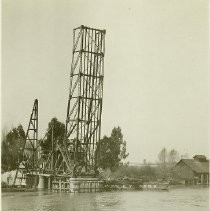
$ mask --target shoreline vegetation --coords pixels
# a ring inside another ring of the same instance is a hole
[[[96,148],[96,155],[100,154],[97,161],[97,174],[99,179],[109,181],[142,181],[142,183],[151,182],[169,182],[170,185],[179,185],[180,183],[174,179],[174,167],[181,158],[188,158],[188,155],[183,155],[179,156],[179,154],[174,148],[168,152],[164,147],[157,156],[158,161],[155,165],[151,165],[144,158],[142,166],[132,166],[125,162],[125,160],[129,155],[126,148],[127,142],[124,140],[121,128],[119,126],[112,129],[110,136],[104,136],[99,142],[97,146],[101,146]],[[9,132],[2,131],[2,141],[1,150],[2,148],[1,161],[2,165],[1,167],[2,177],[7,172],[11,172],[18,168],[18,167],[22,161],[27,162],[21,153],[25,137],[25,132],[21,124],[17,128],[13,127]],[[53,124],[55,141],[65,136],[65,125],[54,116],[48,124],[47,132]],[[42,139],[41,148],[43,152],[42,156],[43,161],[47,157],[46,155],[51,152],[52,140],[51,133],[49,133],[43,141]],[[82,165],[84,161],[82,157],[79,163],[76,167],[76,177],[84,174]],[[8,186],[8,178],[2,180],[1,188]],[[27,166],[31,166],[29,162]]]

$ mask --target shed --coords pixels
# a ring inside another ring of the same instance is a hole
[[[176,179],[178,179],[187,185],[189,184],[193,185],[202,184],[209,184],[209,162],[204,155],[196,155],[192,158],[194,159],[182,159],[175,165],[174,170]]]

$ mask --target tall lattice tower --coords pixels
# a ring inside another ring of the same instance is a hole
[[[73,53],[70,77],[69,98],[68,100],[66,126],[66,141],[69,157],[74,167],[74,173],[76,172],[79,174],[77,167],[79,166],[86,170],[84,172],[94,172],[96,165],[96,148],[101,135],[101,117],[102,109],[103,89],[104,67],[105,39],[105,35],[106,31],[87,27],[83,25],[73,30]]]
[[[38,159],[39,157],[39,153],[38,134],[38,101],[39,100],[35,99],[30,118],[25,138],[21,151],[21,155],[18,161],[17,162],[18,164],[14,180],[13,184],[14,186],[18,175],[18,172],[20,172],[20,166],[24,167],[24,175],[22,171],[22,175],[19,179],[22,181],[24,178],[26,173],[32,175],[37,173],[39,169]]]

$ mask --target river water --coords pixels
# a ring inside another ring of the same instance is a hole
[[[72,194],[45,192],[30,192],[2,193],[2,211],[92,211],[96,210],[103,211],[152,211],[197,211],[209,211],[209,188],[172,188],[168,191],[123,191],[109,192]]]

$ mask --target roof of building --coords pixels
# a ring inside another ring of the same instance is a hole
[[[206,156],[202,155],[196,155],[192,158],[205,159],[206,159]]]
[[[188,166],[194,171],[198,173],[209,173],[209,160],[207,160],[204,162],[200,162],[196,160],[192,159],[182,159],[175,165],[177,165],[181,162],[183,162]]]

